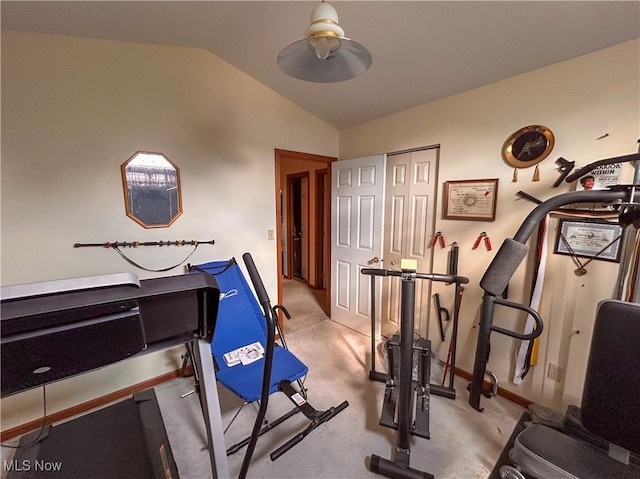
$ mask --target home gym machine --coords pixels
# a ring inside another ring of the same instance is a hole
[[[583,203],[602,203],[610,205],[619,215],[619,223],[624,229],[622,236],[622,256],[616,288],[616,298],[640,302],[638,260],[640,216],[640,154],[636,153],[628,155],[600,160],[583,167],[566,178],[567,183],[574,181],[600,166],[629,162],[635,162],[635,172],[633,184],[614,186],[607,190],[587,190],[562,194],[541,203],[528,215],[512,239],[507,237],[480,281],[480,285],[484,292],[472,381],[470,387],[469,404],[481,413],[480,403],[490,346],[490,333],[496,332],[524,340],[531,340],[541,335],[543,323],[538,313],[525,305],[508,301],[501,297],[520,264],[528,256],[529,247],[526,243],[538,225],[548,213],[567,205]],[[522,334],[493,325],[494,308],[497,304],[525,311],[531,314],[536,324],[534,330],[529,334]],[[630,299],[624,296],[631,295]]]
[[[362,274],[371,276],[372,306],[371,316],[373,325],[375,321],[374,276],[400,277],[402,282],[401,289],[401,322],[400,333],[387,342],[388,354],[388,374],[384,375],[375,372],[375,367],[369,375],[372,380],[383,380],[386,384],[380,424],[398,430],[394,460],[387,460],[372,453],[370,461],[370,471],[390,478],[401,479],[433,479],[433,475],[410,467],[410,434],[429,439],[430,359],[431,349],[430,340],[421,338],[414,342],[415,288],[416,279],[421,279],[455,284],[458,292],[462,284],[468,283],[468,278],[454,275],[417,273],[415,261],[403,260],[401,264],[401,270],[395,270],[371,268],[361,269]],[[417,381],[413,379],[413,364],[414,350],[419,355]],[[454,314],[456,318],[458,304],[456,299]],[[376,362],[373,354],[371,362]],[[372,342],[375,336],[372,330]]]

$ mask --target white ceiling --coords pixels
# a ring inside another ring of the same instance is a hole
[[[146,43],[205,48],[336,128],[348,127],[629,40],[640,37],[640,2],[606,1],[499,1],[349,1],[333,0],[347,36],[365,45],[373,55],[373,66],[364,75],[349,81],[331,84],[314,84],[290,78],[278,70],[275,60],[280,49],[301,38],[315,1],[138,1],[67,1],[1,1],[1,28]]]

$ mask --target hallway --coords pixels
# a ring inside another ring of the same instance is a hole
[[[282,304],[292,316],[291,320],[285,320],[284,327],[285,336],[289,332],[295,332],[309,327],[316,324],[330,319],[323,311],[321,304],[325,299],[326,291],[312,289],[305,282],[294,279],[283,279],[282,284]]]

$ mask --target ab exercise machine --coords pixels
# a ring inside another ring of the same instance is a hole
[[[468,283],[468,278],[449,274],[430,274],[416,272],[416,261],[402,260],[401,270],[369,268],[361,270],[362,274],[371,276],[372,368],[369,379],[386,383],[380,425],[398,430],[394,459],[390,461],[372,453],[370,461],[370,471],[390,478],[405,479],[431,479],[433,475],[410,467],[410,434],[429,439],[429,400],[431,392],[451,398],[455,398],[455,389],[430,384],[430,365],[431,345],[429,340],[421,338],[414,341],[415,290],[416,279],[420,279],[455,284],[456,292],[453,314],[454,329],[457,325],[459,304],[458,299],[463,284]],[[388,363],[388,375],[375,371],[375,276],[401,277],[401,302],[400,333],[395,335],[386,343]],[[419,355],[417,380],[413,379],[414,351]]]

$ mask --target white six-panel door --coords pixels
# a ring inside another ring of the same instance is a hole
[[[371,336],[371,307],[370,284],[371,276],[361,275],[362,268],[381,267],[383,239],[383,216],[385,173],[385,155],[334,162],[332,166],[332,240],[331,255],[332,261],[331,318],[336,321],[367,336]],[[376,316],[380,318],[381,290],[380,281],[378,279],[376,297]],[[375,329],[375,337],[380,338],[380,323],[378,319]]]
[[[384,229],[385,235],[383,252],[385,268],[392,269],[400,269],[400,259],[417,259],[417,271],[428,273],[432,272],[432,255],[431,242],[433,235],[437,155],[439,150],[434,148],[387,156]],[[400,329],[401,291],[401,280],[397,276],[383,279],[381,332],[386,338]],[[415,327],[425,336],[430,304],[430,281],[418,280],[416,286]]]

